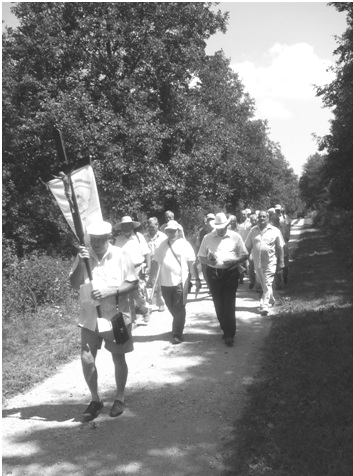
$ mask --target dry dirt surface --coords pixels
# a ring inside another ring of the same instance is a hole
[[[247,385],[251,384],[261,363],[261,349],[271,324],[271,316],[261,318],[258,308],[258,294],[248,289],[248,280],[239,286],[237,297],[237,332],[234,347],[225,347],[215,314],[213,304],[204,284],[197,299],[191,292],[187,306],[187,324],[185,330],[185,342],[173,346],[170,341],[171,319],[170,313],[154,311],[148,325],[139,325],[134,332],[134,351],[126,356],[129,368],[125,412],[115,419],[108,416],[114,397],[113,365],[110,354],[103,348],[98,354],[97,363],[101,395],[105,404],[104,410],[93,422],[81,423],[81,415],[90,398],[83,378],[79,358],[67,364],[54,376],[28,392],[10,399],[3,410],[2,435],[3,475],[24,476],[102,476],[129,475],[158,476],[221,476],[227,469],[224,462],[227,456],[224,451],[225,444],[232,440],[232,429],[243,408]],[[301,220],[293,229],[292,247],[300,230]],[[73,332],[77,332],[73,324]]]

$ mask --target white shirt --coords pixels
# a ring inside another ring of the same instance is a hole
[[[122,249],[127,252],[131,259],[133,263],[136,267],[142,264],[145,260],[145,255],[149,254],[150,250],[144,237],[141,233],[137,232],[133,232],[128,239],[124,234],[122,234],[117,236],[114,242],[114,246]]]
[[[205,236],[202,242],[198,255],[200,257],[207,258],[210,251],[216,256],[217,261],[214,265],[209,264],[207,265],[216,268],[228,268],[230,264],[224,264],[224,261],[238,259],[248,253],[240,234],[232,230],[228,229],[224,236],[219,236],[215,230]]]
[[[280,231],[278,228],[270,224],[268,224],[262,231],[258,225],[253,227],[250,231],[245,243],[247,248],[251,251],[254,262],[255,268],[274,270],[276,267],[277,262],[276,249],[285,245],[284,240]]]
[[[160,265],[160,284],[163,286],[176,286],[180,283],[185,283],[187,279],[189,271],[188,265],[188,261],[194,262],[196,258],[195,253],[191,245],[184,239],[180,238],[170,244],[179,261],[178,262],[168,244],[168,240],[163,241],[160,246],[156,250],[153,259],[155,261]]]
[[[109,244],[108,249],[100,261],[92,248],[89,248],[90,257],[89,261],[91,266],[93,281],[90,283],[86,268],[84,272],[84,282],[80,288],[81,307],[79,321],[79,326],[87,328],[93,331],[96,329],[97,321],[97,312],[96,305],[99,304],[102,317],[109,320],[117,313],[116,298],[115,294],[95,302],[91,297],[91,292],[93,288],[108,287],[119,287],[124,281],[128,281],[132,282],[138,279],[136,275],[134,267],[129,256],[122,250]],[[127,295],[119,297],[119,311],[124,312],[129,312],[129,308]],[[79,260],[78,255],[73,264],[70,274],[71,275],[77,267]]]

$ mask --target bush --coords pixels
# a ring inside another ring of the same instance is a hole
[[[5,319],[10,319],[12,315],[22,314],[30,311],[35,312],[40,304],[60,304],[69,299],[72,295],[72,291],[69,283],[68,276],[71,265],[69,260],[34,253],[22,259],[18,259],[14,253],[9,243],[4,243],[3,248],[3,315]]]

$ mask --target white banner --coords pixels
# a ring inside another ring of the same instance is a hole
[[[92,167],[88,165],[71,172],[71,178],[80,214],[84,232],[89,224],[95,221],[102,220],[102,216],[95,179]],[[69,203],[65,191],[64,181],[60,179],[54,179],[48,182],[48,185],[56,200],[66,220],[74,233],[76,234]]]

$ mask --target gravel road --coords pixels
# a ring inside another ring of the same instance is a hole
[[[204,284],[196,300],[191,292],[187,308],[187,320],[184,343],[174,346],[170,343],[171,319],[170,313],[154,311],[148,326],[140,324],[134,332],[135,351],[127,355],[129,375],[126,393],[126,408],[124,414],[116,418],[109,417],[109,409],[113,402],[114,394],[113,364],[109,353],[103,349],[98,354],[97,363],[101,393],[105,403],[105,409],[94,422],[81,423],[81,415],[90,398],[82,375],[80,360],[76,359],[60,369],[58,373],[30,391],[10,399],[3,410],[2,433],[3,475],[22,476],[102,476],[129,475],[158,476],[220,476],[226,470],[224,446],[233,439],[232,429],[243,408],[246,388],[253,380],[261,362],[261,349],[271,324],[271,316],[261,318],[258,308],[258,294],[249,290],[246,279],[237,292],[237,332],[234,347],[225,347],[214,311],[213,304]],[[293,229],[294,237],[301,230],[299,222]],[[73,316],[73,332],[77,332],[75,325]]]

